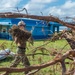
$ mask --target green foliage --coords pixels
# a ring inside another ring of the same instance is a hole
[[[27,48],[26,53],[28,56],[29,62],[30,60],[31,65],[34,65],[46,63],[49,61],[51,61],[54,57],[54,55],[51,55],[52,51],[61,52],[62,49],[62,54],[71,48],[70,47],[69,45],[65,46],[67,44],[66,40],[58,40],[54,42],[50,42],[50,40],[48,41],[34,41],[34,46],[31,45],[30,47],[28,43],[27,44]],[[50,66],[41,70],[34,75],[61,75],[60,65],[57,64],[57,65],[56,65]],[[9,48],[11,51],[16,52],[16,48],[17,48],[14,42],[12,41],[4,40],[0,40],[0,45],[4,42],[6,42],[7,43],[5,47],[5,48]],[[0,61],[0,67],[10,67],[7,65],[11,65],[12,61],[13,63],[13,58],[9,57],[5,59]],[[10,75],[25,75],[22,73],[13,73]],[[21,62],[18,66],[19,67],[24,67]],[[48,42],[49,42],[49,43],[43,46],[40,45],[42,45],[46,43]],[[42,46],[39,48],[36,47],[40,47],[38,46]],[[56,71],[56,66],[57,66],[57,70]],[[34,58],[33,58],[33,54],[34,54]],[[28,55],[31,54],[32,54],[32,55]],[[0,48],[1,50],[1,46]],[[60,69],[60,73],[59,71]]]

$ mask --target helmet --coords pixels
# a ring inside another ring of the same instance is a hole
[[[26,25],[24,21],[23,22],[22,20],[18,22],[18,26],[23,25],[25,26]]]

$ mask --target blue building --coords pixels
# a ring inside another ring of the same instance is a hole
[[[56,32],[59,32],[60,31],[60,27],[63,28],[61,27],[65,27],[64,26],[58,23],[52,22],[47,23],[46,21],[38,20],[34,19],[22,18],[0,18],[0,39],[7,39],[11,40],[12,39],[9,33],[8,34],[8,30],[12,27],[12,25],[16,24],[17,25],[19,21],[23,20],[26,24],[26,28],[27,30],[32,32],[32,35],[34,39],[45,39],[49,37],[50,37],[50,35]],[[61,28],[61,30],[62,30],[62,29]]]

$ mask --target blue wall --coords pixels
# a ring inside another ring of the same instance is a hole
[[[20,19],[19,18],[17,19],[11,19],[12,24],[16,24],[17,25],[19,21],[23,20],[26,24],[26,28],[28,31],[32,31],[32,35],[34,39],[44,39],[48,37],[48,27],[46,21],[42,21],[33,19],[24,19],[26,18],[22,19],[24,18]],[[43,30],[45,31],[42,31]]]
[[[8,26],[9,25],[9,27],[12,27],[12,25],[16,24],[17,25],[19,21],[23,20],[26,23],[26,28],[28,31],[32,31],[32,35],[34,39],[45,39],[49,37],[49,34],[53,34],[54,32],[56,32],[56,31],[59,32],[59,26],[61,26],[61,24],[55,22],[50,22],[47,24],[46,21],[40,21],[40,20],[36,20],[36,19],[26,19],[26,18],[10,18],[10,19],[9,18],[3,18],[3,19],[0,19],[0,22],[8,22],[8,24],[2,24]],[[10,40],[12,39],[11,36],[8,33],[5,34],[5,33],[2,34],[2,33],[0,33],[0,38],[1,38],[1,36],[4,36],[5,35],[6,36],[6,39],[10,39]],[[9,28],[8,28],[9,29]],[[7,35],[6,35],[7,34]],[[9,36],[8,35],[9,35]]]

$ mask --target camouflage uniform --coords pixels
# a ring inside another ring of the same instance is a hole
[[[28,67],[26,66],[30,66],[30,64],[26,55],[25,54],[25,50],[27,49],[20,47],[18,47],[17,50],[17,54],[14,61],[10,67],[17,67],[17,66],[20,62],[20,60],[23,64],[23,66]],[[26,75],[28,72],[25,72]]]

